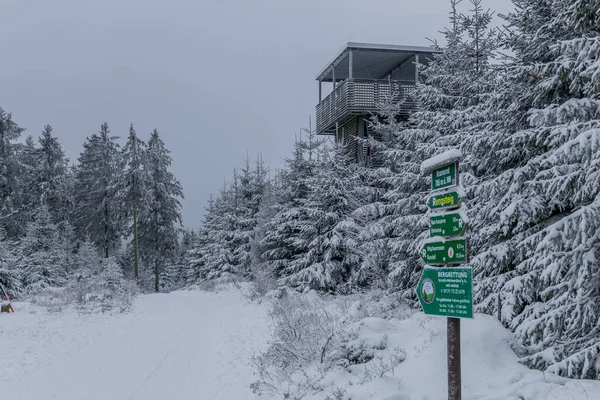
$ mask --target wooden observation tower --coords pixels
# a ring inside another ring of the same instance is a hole
[[[407,118],[410,111],[414,109],[415,105],[410,95],[419,79],[419,65],[426,65],[437,50],[430,47],[357,43],[349,42],[316,77],[319,84],[319,102],[316,108],[316,124],[317,134],[328,135],[335,135],[337,140],[347,144],[357,161],[369,165],[377,166],[366,146],[358,146],[358,138],[365,138],[372,134],[367,123],[372,114],[377,114],[379,105],[386,101],[403,101],[400,118]],[[324,99],[323,82],[331,82],[330,91]]]

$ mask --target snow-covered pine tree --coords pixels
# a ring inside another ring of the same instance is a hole
[[[76,203],[75,208],[75,226],[80,237],[88,237],[102,250],[102,254],[107,258],[116,251],[124,230],[124,221],[122,213],[123,200],[119,188],[119,178],[122,173],[121,156],[116,136],[110,136],[109,126],[105,122],[98,133],[89,137],[84,145],[84,150],[80,156],[75,178],[74,193]]]
[[[217,218],[215,207],[215,200],[212,192],[209,198],[208,205],[205,209],[202,225],[199,231],[198,238],[188,252],[187,257],[187,272],[185,275],[186,284],[194,284],[206,279],[208,273],[205,256],[208,256],[208,251],[211,241],[214,237],[211,230],[218,228],[216,223],[212,222]]]
[[[193,229],[184,229],[180,242],[176,264],[178,267],[178,274],[181,286],[187,286],[192,284],[196,281],[195,270],[192,266],[191,261],[193,250],[198,246],[199,236]]]
[[[181,224],[180,204],[179,199],[183,197],[183,191],[181,186],[170,170],[172,159],[156,128],[152,133],[148,142],[147,148],[148,184],[147,189],[148,206],[140,216],[138,232],[141,256],[147,260],[149,265],[153,266],[155,279],[154,290],[159,291],[160,270],[164,263],[173,259],[176,255],[178,244],[178,224]]]
[[[255,283],[255,288],[261,293],[265,293],[269,290],[274,288],[276,284],[275,277],[271,272],[263,263],[262,255],[267,249],[262,243],[263,239],[267,236],[268,232],[267,227],[268,222],[281,210],[281,203],[280,199],[284,189],[281,184],[282,180],[281,178],[282,170],[276,170],[274,176],[267,179],[265,185],[258,212],[256,216],[257,222],[251,247],[251,268],[252,266],[251,278]]]
[[[307,287],[318,290],[347,292],[352,271],[361,263],[361,256],[356,241],[359,229],[350,214],[357,206],[354,189],[357,181],[356,169],[349,157],[344,145],[340,143],[332,151],[333,155],[323,154],[314,174],[307,182],[309,193],[307,198],[300,206],[304,218],[299,219],[297,237],[308,244],[306,250],[288,263],[281,273],[281,282],[302,290]]]
[[[506,117],[503,124],[496,122],[497,130],[488,136],[487,148],[509,148],[495,155],[503,170],[478,188],[479,202],[478,219],[486,226],[478,240],[489,238],[488,245],[472,262],[484,272],[475,289],[484,309],[492,309],[500,295],[503,321],[516,331],[517,336],[533,353],[522,360],[531,366],[571,377],[597,379],[600,375],[600,335],[597,322],[600,317],[598,267],[600,220],[600,159],[598,85],[597,81],[600,37],[598,31],[599,9],[597,4],[575,0],[549,2],[518,0],[516,10],[506,17],[512,29],[506,43],[516,56],[506,68],[506,91],[500,99],[497,113]]]
[[[60,245],[61,239],[59,230],[45,204],[43,204],[36,209],[34,220],[28,224],[26,236],[19,242],[17,266],[21,274],[23,286],[27,293],[37,293],[47,287],[63,286],[66,282],[67,274],[67,260],[64,248]]]
[[[250,160],[246,157],[245,165],[240,174],[236,192],[236,204],[234,230],[229,247],[232,249],[236,274],[246,277],[250,276],[252,259],[251,249],[257,225],[257,219],[265,187],[266,176],[267,172],[264,167],[261,157],[257,157],[254,169],[250,165]]]
[[[425,196],[428,186],[419,169],[421,161],[428,156],[430,149],[428,145],[440,135],[436,132],[429,129],[407,128],[397,117],[402,105],[390,101],[380,104],[380,118],[373,121],[372,129],[382,137],[382,141],[370,140],[370,145],[384,161],[380,168],[364,168],[360,171],[361,181],[358,191],[361,204],[352,215],[362,227],[358,241],[365,257],[353,276],[353,282],[360,286],[394,287],[412,298],[422,265],[417,250],[421,235],[426,231],[426,222],[423,218],[426,207]]]
[[[9,238],[16,238],[23,232],[25,227],[20,224],[18,218],[18,213],[20,205],[20,177],[22,167],[15,149],[16,143],[24,129],[20,128],[12,119],[11,114],[7,113],[0,107],[0,222],[6,233]]]
[[[461,0],[451,0],[451,9],[449,19],[451,26],[443,31],[446,46],[441,46],[434,40],[435,46],[439,52],[433,56],[433,61],[421,72],[424,82],[419,85],[415,95],[419,108],[411,117],[411,121],[419,128],[439,132],[440,136],[432,148],[432,152],[440,152],[459,146],[466,138],[467,132],[475,122],[485,117],[478,107],[490,98],[497,86],[496,71],[490,64],[499,45],[498,32],[490,27],[493,15],[490,11],[482,9],[482,0],[469,0],[473,8],[468,15],[460,14],[456,9]]]
[[[261,257],[264,267],[273,277],[281,277],[283,271],[291,261],[296,259],[307,251],[309,243],[300,235],[300,225],[307,219],[302,208],[304,202],[310,194],[309,180],[317,173],[317,150],[323,142],[316,139],[314,130],[306,129],[307,138],[297,140],[294,145],[293,154],[291,159],[286,160],[286,168],[281,175],[281,183],[282,191],[278,194],[279,202],[277,207],[279,211],[265,224],[265,235],[259,244],[263,250]]]
[[[13,244],[7,240],[4,233],[0,231],[0,282],[7,291],[9,296],[13,298],[19,295],[22,289],[21,278],[18,268],[17,269],[16,257],[13,250]]]
[[[145,142],[138,138],[133,125],[131,123],[128,138],[122,152],[122,161],[125,169],[122,177],[124,208],[125,213],[127,217],[127,235],[132,237],[133,251],[133,277],[137,281],[139,277],[139,257],[138,234],[138,221],[140,213],[144,213],[144,210],[148,205],[147,193],[146,188],[149,184],[147,164],[146,146]]]
[[[249,159],[245,159],[246,164],[239,175],[236,169],[231,186],[233,203],[232,208],[227,214],[228,224],[231,228],[227,239],[226,246],[231,253],[232,273],[241,276],[248,276],[250,268],[250,245],[254,232],[255,219],[253,214],[252,205],[252,191],[251,187],[252,183]]]
[[[19,210],[14,217],[14,221],[18,226],[24,228],[20,231],[24,234],[24,229],[33,218],[37,208],[41,203],[41,192],[37,180],[39,174],[40,160],[39,148],[36,148],[32,135],[27,136],[24,144],[16,144],[15,149],[21,167],[19,173],[19,191],[18,198]]]
[[[39,160],[37,178],[37,188],[40,194],[40,201],[44,202],[47,206],[54,219],[57,223],[68,220],[73,212],[74,201],[72,192],[73,184],[73,177],[68,167],[69,160],[66,158],[59,141],[57,137],[52,135],[53,129],[50,125],[46,125],[43,130],[39,140],[39,148],[38,152]]]
[[[379,285],[387,284],[381,277],[388,271],[393,284],[408,296],[414,297],[414,287],[419,277],[422,263],[417,254],[418,246],[427,231],[427,221],[423,218],[426,210],[425,196],[429,188],[419,169],[421,162],[436,153],[461,144],[465,139],[465,131],[479,116],[473,109],[488,98],[494,86],[490,64],[490,59],[497,45],[496,34],[487,27],[491,20],[491,13],[482,10],[480,0],[471,0],[473,8],[470,16],[464,16],[457,11],[458,0],[451,0],[450,27],[443,32],[446,46],[433,42],[439,51],[421,72],[423,82],[418,84],[414,96],[419,109],[410,116],[409,123],[404,126],[396,121],[399,105],[390,102],[380,105],[382,118],[374,121],[373,128],[384,138],[380,143],[371,139],[370,144],[384,160],[384,167],[375,170],[367,169],[362,171],[363,185],[359,189],[368,195],[364,204],[355,212],[355,216],[365,227],[360,238],[366,256],[355,278],[359,283],[377,281]]]
[[[102,261],[97,248],[89,239],[79,243],[76,254],[72,257],[73,271],[69,286],[78,304],[85,304],[87,301],[87,297],[90,293],[91,280],[102,271]]]
[[[168,262],[161,268],[160,273],[159,283],[161,292],[169,292],[175,290],[179,288],[181,283],[180,269],[178,264],[176,263],[177,259],[173,257],[172,261]]]
[[[102,270],[97,279],[97,287],[96,292],[101,304],[102,310],[106,310],[120,306],[123,310],[125,307],[125,291],[126,293],[125,281],[122,269],[113,257],[108,258],[103,260]]]
[[[236,261],[232,248],[236,226],[236,222],[235,213],[237,209],[237,191],[236,186],[237,174],[234,172],[234,183],[228,184],[225,183],[223,188],[215,200],[212,206],[212,210],[206,215],[202,228],[204,232],[200,239],[200,244],[203,249],[203,259],[200,275],[201,279],[206,280],[210,280],[220,278],[228,274],[236,274]]]

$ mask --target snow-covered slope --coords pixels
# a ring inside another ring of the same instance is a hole
[[[81,315],[72,310],[59,313],[49,313],[42,309],[23,303],[15,303],[16,313],[0,315],[0,397],[8,399],[33,400],[56,399],[64,400],[121,399],[142,400],[189,399],[234,400],[255,398],[248,387],[253,379],[249,358],[265,345],[268,333],[265,308],[246,301],[235,288],[215,293],[188,291],[140,296],[130,313]]]
[[[27,303],[15,303],[16,314],[0,314],[0,398],[17,400],[65,400],[100,399],[163,400],[167,399],[222,400],[251,400],[260,398],[251,392],[250,384],[257,379],[249,357],[267,348],[271,323],[267,316],[268,302],[251,303],[234,287],[215,292],[187,291],[139,296],[130,312],[123,314],[79,314],[74,310],[51,313]],[[344,326],[344,349],[374,349],[374,358],[367,363],[333,367],[324,373],[316,388],[309,392],[304,400],[444,400],[446,380],[445,352],[446,340],[444,319],[403,310],[393,313],[406,319],[383,319],[359,310],[354,303],[340,319]],[[569,400],[600,399],[600,382],[568,380],[528,369],[517,362],[517,357],[511,349],[512,334],[507,331],[492,317],[478,314],[473,321],[463,321],[463,392],[465,400]],[[302,304],[333,310],[330,305],[347,302],[346,298],[327,297],[317,301],[319,296],[313,293],[310,301]],[[401,354],[404,361],[389,369],[390,355]],[[271,400],[268,395],[260,400]]]
[[[417,312],[411,317],[402,321],[377,318],[366,318],[357,324],[359,328],[354,343],[379,343],[385,338],[386,348],[375,352],[376,357],[369,363],[334,369],[323,379],[326,389],[322,392],[306,398],[312,400],[325,399],[333,393],[345,393],[339,400],[442,400],[446,398],[446,327],[445,318],[429,317]],[[474,320],[462,320],[462,374],[463,400],[569,400],[600,399],[600,383],[595,381],[571,380],[529,369],[516,361],[517,357],[511,348],[513,335],[491,316],[477,314]],[[381,368],[389,365],[394,349],[402,349],[406,359],[394,368]],[[371,377],[365,379],[366,370]]]

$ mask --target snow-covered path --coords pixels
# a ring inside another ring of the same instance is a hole
[[[249,358],[265,346],[268,332],[265,307],[247,302],[235,288],[215,293],[190,291],[140,296],[130,313],[117,315],[79,315],[73,311],[51,314],[33,306],[12,315],[0,315],[0,391],[2,398],[27,400],[58,399],[72,400],[93,399],[128,399],[132,400],[171,399],[232,400],[254,398],[248,386],[254,380]]]

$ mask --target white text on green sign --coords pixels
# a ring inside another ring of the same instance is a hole
[[[454,264],[463,263],[467,262],[467,254],[466,241],[464,237],[459,237],[452,239],[443,239],[426,241],[423,246],[420,253],[422,259],[429,265]]]
[[[463,217],[460,212],[452,212],[452,213],[433,215],[430,216],[430,236],[432,237],[441,236],[439,237],[461,236],[466,229],[466,217]]]
[[[466,318],[473,318],[472,286],[472,271],[470,267],[436,267],[438,268],[425,267],[418,284],[417,289],[417,295],[425,314],[451,317]]]
[[[457,185],[457,164],[455,161],[454,163],[448,164],[436,169],[432,173],[432,179],[431,190],[437,190]]]

